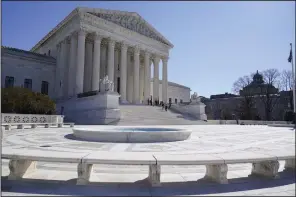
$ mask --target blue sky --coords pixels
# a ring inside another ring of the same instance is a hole
[[[168,80],[188,86],[200,95],[207,96],[220,93],[231,92],[233,82],[239,77],[256,71],[270,68],[291,69],[291,65],[287,61],[291,41],[295,47],[295,2],[257,2],[253,1],[245,2],[130,2],[69,2],[48,2],[44,1],[36,2],[10,2],[4,1],[2,5],[2,45],[29,50],[67,15],[75,8],[79,6],[137,12],[171,42],[175,47],[171,50],[168,65]]]

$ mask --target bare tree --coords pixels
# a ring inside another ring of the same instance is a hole
[[[240,90],[241,90],[252,82],[252,80],[251,76],[249,76],[245,75],[245,76],[238,78],[239,79],[234,82],[232,90],[233,92],[238,94]]]
[[[255,106],[255,101],[254,97],[251,93],[250,91],[245,91],[241,100],[239,104],[240,105],[237,105],[235,110],[238,115],[239,115],[240,119],[245,120],[254,120],[257,114],[257,110]]]
[[[278,103],[279,97],[277,94],[279,92],[274,90],[274,84],[277,84],[279,80],[280,76],[280,74],[278,70],[276,69],[268,69],[264,71],[263,72],[263,77],[265,82],[265,86],[261,86],[261,93],[260,97],[264,105],[265,111],[265,117],[267,121],[271,120],[271,115],[277,103]]]
[[[288,91],[289,91],[289,98],[288,98],[290,105],[290,110],[293,110],[294,106],[293,99],[293,93],[292,91],[294,83],[292,72],[291,70],[283,70],[281,74],[280,80],[281,82],[281,90]]]
[[[268,69],[264,71],[263,72],[263,78],[265,83],[268,84],[272,85],[276,85],[276,83],[278,83],[280,75],[281,75],[279,71],[276,69]]]
[[[222,108],[223,110],[221,103],[219,102],[215,102],[213,106],[212,107],[213,117],[216,121],[216,119],[221,119],[222,117]]]
[[[283,70],[280,77],[281,88],[279,89],[287,91],[289,90],[292,90],[293,86],[293,78],[292,71],[290,70]]]

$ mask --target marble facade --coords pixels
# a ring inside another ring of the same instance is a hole
[[[121,102],[127,102],[136,104],[146,101],[150,98],[150,76],[153,74],[153,99],[159,99],[159,69],[160,60],[162,63],[162,71],[163,87],[161,93],[161,98],[168,103],[167,91],[168,87],[168,68],[169,50],[174,46],[136,13],[87,8],[76,8],[46,36],[32,48],[32,52],[50,55],[57,58],[57,66],[55,75],[54,90],[56,98],[68,98],[80,93],[99,90],[99,80],[103,78],[107,75],[109,79],[114,82],[114,89],[119,92]],[[153,73],[150,71],[153,66]]]

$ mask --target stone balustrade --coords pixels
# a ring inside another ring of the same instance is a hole
[[[290,124],[290,122],[284,121],[270,121],[254,120],[237,120],[239,121],[235,120],[208,120],[206,121],[210,124],[235,124],[252,125],[264,125],[281,124],[286,124],[286,125]]]
[[[214,154],[190,154],[170,153],[172,154],[141,152],[115,152],[111,153],[102,151],[92,152],[70,152],[46,151],[45,155],[43,151],[27,148],[18,149],[3,147],[2,152],[2,159],[10,159],[9,165],[10,173],[8,177],[9,180],[17,180],[21,179],[26,175],[35,171],[36,167],[37,161],[48,162],[71,163],[78,163],[78,174],[77,185],[84,185],[89,183],[94,164],[133,165],[149,165],[149,173],[148,180],[152,187],[156,187],[161,185],[160,179],[161,173],[161,165],[206,165],[206,173],[204,179],[216,182],[222,184],[227,184],[228,182],[227,176],[228,168],[228,164],[252,163],[252,167],[251,176],[261,176],[269,178],[278,178],[279,160],[285,160],[285,170],[291,170],[295,171],[295,150],[276,151],[260,153],[261,152],[244,151]]]
[[[50,115],[32,114],[17,114],[7,113],[3,113],[1,114],[2,118],[2,124],[8,124],[27,123],[41,123],[41,124],[45,123],[52,124],[56,124],[63,123],[64,121],[64,116],[62,115]]]

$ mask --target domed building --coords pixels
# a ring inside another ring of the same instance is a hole
[[[268,84],[264,83],[263,75],[259,74],[258,69],[256,73],[253,77],[253,81],[248,85],[241,90],[240,91],[240,96],[246,96],[263,95],[267,93],[270,94],[275,94],[279,93],[279,90],[272,85],[273,84]]]

